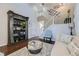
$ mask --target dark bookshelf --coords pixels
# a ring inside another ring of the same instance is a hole
[[[13,44],[24,40],[28,40],[28,17],[23,16],[15,13],[12,11],[8,11],[8,20],[9,18],[8,23],[8,44]]]

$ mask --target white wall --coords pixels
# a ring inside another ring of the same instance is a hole
[[[53,24],[46,29],[47,30],[51,30],[53,35],[54,40],[53,38],[52,41],[54,41],[56,39],[57,35],[61,34],[65,34],[70,35],[70,30],[68,26],[68,24]]]
[[[0,46],[6,45],[7,43],[8,37],[7,33],[8,34],[7,30],[8,32],[8,24],[7,11],[10,10],[14,11],[14,12],[24,16],[29,17],[29,23],[28,27],[29,33],[29,39],[31,37],[40,35],[40,31],[41,33],[40,28],[38,22],[36,20],[35,14],[32,9],[32,7],[31,7],[27,4],[22,4],[18,3],[20,4],[0,4]]]
[[[74,16],[75,27],[76,35],[79,35],[79,4],[76,4],[74,15],[75,17]]]

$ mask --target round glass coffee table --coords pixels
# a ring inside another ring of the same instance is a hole
[[[36,54],[40,52],[43,47],[43,43],[40,39],[36,38],[38,39],[35,38],[30,40],[29,39],[28,46],[28,51],[33,54]]]

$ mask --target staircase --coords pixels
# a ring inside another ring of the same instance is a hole
[[[44,29],[48,28],[49,26],[55,23],[54,19],[55,21],[55,17],[56,17],[61,13],[53,9],[48,9],[50,10],[46,10],[48,11],[44,14],[46,15],[42,15],[44,16],[48,19],[43,22],[45,22],[44,27]]]

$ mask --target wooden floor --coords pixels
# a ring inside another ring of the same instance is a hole
[[[0,52],[4,53],[4,55],[7,55],[20,49],[26,46],[27,47],[28,42],[24,40],[25,41],[23,41],[13,44],[0,47]]]

